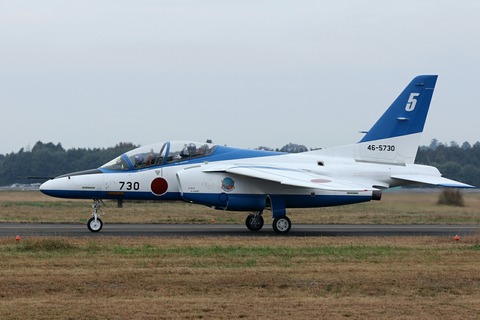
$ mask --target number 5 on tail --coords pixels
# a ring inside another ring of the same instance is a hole
[[[421,94],[417,93],[411,93],[406,105],[405,110],[409,112],[413,111],[415,108],[417,101],[415,98]]]

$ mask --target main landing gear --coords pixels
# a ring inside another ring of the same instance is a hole
[[[245,223],[247,227],[250,231],[257,231],[261,230],[264,225],[264,220],[262,216],[263,211],[258,211],[256,212],[248,215],[246,219]]]
[[[99,212],[104,213],[101,209],[101,205],[103,202],[99,199],[94,199],[94,203],[92,205],[92,216],[93,217],[88,220],[87,225],[88,229],[92,232],[98,232],[102,229],[103,225],[102,221],[99,217]]]
[[[257,231],[261,230],[264,225],[264,220],[262,216],[263,211],[258,211],[248,215],[245,221],[246,227],[251,231]],[[286,234],[290,231],[292,224],[289,218],[285,215],[279,215],[281,216],[274,217],[272,225],[274,231],[278,234]]]
[[[283,215],[285,216],[279,216],[273,219],[273,224],[272,224],[274,231],[278,234],[287,234],[290,230],[292,225],[290,220],[287,216]]]

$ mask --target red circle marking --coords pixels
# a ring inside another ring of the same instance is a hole
[[[165,194],[168,188],[168,183],[165,179],[161,178],[155,178],[151,183],[151,190],[155,195],[159,196]]]

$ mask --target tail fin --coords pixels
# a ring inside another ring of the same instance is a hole
[[[387,110],[359,142],[355,154],[355,160],[360,161],[390,163],[400,164],[413,163],[415,158],[433,94],[434,89],[438,75],[422,75],[414,78]]]

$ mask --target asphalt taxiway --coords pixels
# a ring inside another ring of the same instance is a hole
[[[54,236],[71,237],[99,237],[103,236],[118,237],[205,237],[232,236],[279,236],[273,230],[271,226],[267,224],[260,232],[251,232],[244,225],[222,224],[115,224],[105,224],[102,230],[97,233],[90,232],[84,224],[44,224],[22,223],[0,223],[0,237],[14,237],[18,234],[22,237]],[[480,235],[480,225],[328,225],[306,224],[295,224],[287,236],[417,236],[467,236]]]

